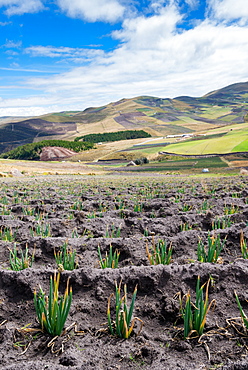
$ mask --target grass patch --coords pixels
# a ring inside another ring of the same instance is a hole
[[[212,154],[217,153],[221,154],[233,152],[241,150],[237,149],[243,142],[247,140],[247,128],[245,128],[240,130],[230,131],[224,135],[220,137],[215,137],[217,136],[192,141],[192,140],[185,141],[167,146],[166,151],[177,154],[186,154],[197,155]],[[245,142],[243,145],[239,147],[243,149],[245,146]]]

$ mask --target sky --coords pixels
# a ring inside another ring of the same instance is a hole
[[[125,98],[147,95],[163,98],[172,98],[183,95],[200,96],[233,83],[248,81],[248,0],[78,0],[0,0],[0,116],[31,116],[54,112],[73,110],[83,110],[88,107],[96,107]]]

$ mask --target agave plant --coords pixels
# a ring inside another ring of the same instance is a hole
[[[106,258],[102,258],[101,249],[100,251],[100,246],[98,246],[98,250],[99,262],[100,266],[102,269],[109,268],[118,268],[118,267],[120,252],[116,249],[114,253],[113,254],[113,249],[111,244],[110,243],[109,253],[106,252],[105,257]]]
[[[215,237],[215,235],[211,236],[209,232],[208,237],[208,242],[207,251],[201,239],[199,240],[198,244],[197,253],[198,261],[203,262],[212,262],[216,263],[217,262],[221,252],[224,247],[226,241],[226,237],[222,242],[219,233],[217,237]]]
[[[16,271],[20,271],[27,268],[31,267],[34,260],[35,251],[35,247],[32,255],[29,255],[29,250],[27,244],[24,252],[21,250],[19,254],[16,245],[16,243],[14,243],[14,245],[13,250],[9,249],[10,253],[9,258],[10,265],[12,270]],[[21,257],[18,257],[18,253],[19,255]]]
[[[160,240],[156,243],[155,244],[154,237],[153,235],[152,240],[152,248],[150,252],[147,242],[146,247],[146,251],[148,259],[150,263],[150,265],[156,265],[160,264],[167,265],[171,263],[172,258],[172,254],[173,248],[171,244],[168,248],[166,241]]]
[[[115,316],[115,320],[116,321],[112,322],[110,309],[111,303],[111,299],[114,295],[114,293],[111,294],[108,300],[107,313],[108,324],[109,330],[112,335],[116,334],[120,338],[128,339],[133,331],[134,325],[136,321],[139,321],[141,325],[139,331],[140,334],[143,324],[142,320],[136,317],[132,318],[135,303],[137,292],[137,285],[135,288],[132,297],[131,303],[128,309],[127,302],[127,287],[125,283],[124,288],[124,294],[121,298],[121,280],[119,284],[115,283],[115,309],[116,307]]]
[[[243,229],[242,231],[241,229],[240,236],[240,246],[242,255],[244,259],[248,259],[248,248],[246,240],[244,237]]]
[[[237,302],[241,317],[241,320],[243,324],[243,326],[246,332],[247,332],[248,328],[248,319],[242,307],[238,296],[235,290],[234,295],[235,293],[236,302]]]
[[[69,247],[67,242],[65,242],[61,247],[59,251],[56,253],[55,249],[54,252],[54,254],[55,260],[59,268],[62,268],[62,270],[73,270],[77,268],[78,266],[78,260],[76,255],[76,251]]]
[[[72,300],[72,288],[69,289],[69,278],[68,278],[64,296],[59,297],[59,291],[60,273],[56,274],[55,271],[54,277],[50,276],[50,285],[49,296],[46,296],[44,292],[40,286],[38,293],[34,290],[34,304],[38,320],[43,330],[49,334],[53,336],[57,336],[61,335],[66,320],[69,312]]]
[[[210,279],[204,284],[200,287],[200,275],[197,279],[196,290],[196,298],[195,303],[192,303],[190,291],[185,295],[186,299],[184,309],[182,306],[182,300],[180,297],[180,302],[182,315],[184,323],[184,338],[188,338],[193,333],[197,335],[197,336],[201,336],[203,333],[206,321],[206,318],[209,311],[214,302],[214,299],[209,303],[208,297],[208,293],[210,281]],[[206,286],[205,295],[205,299],[203,292],[205,286]]]

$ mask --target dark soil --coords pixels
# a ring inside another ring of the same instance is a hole
[[[7,369],[87,369],[169,369],[213,369],[238,370],[248,369],[247,344],[247,332],[241,325],[240,315],[233,291],[236,290],[244,310],[248,315],[248,261],[242,257],[240,246],[240,234],[242,229],[244,238],[248,240],[248,186],[247,177],[191,179],[156,177],[68,177],[58,176],[53,178],[13,179],[1,180],[0,207],[0,229],[2,239],[7,238],[6,232],[12,230],[12,241],[0,240],[0,343],[0,369]],[[48,334],[37,331],[40,327],[37,321],[33,301],[33,291],[40,286],[48,294],[49,279],[56,269],[54,253],[66,242],[78,252],[79,266],[74,271],[62,271],[60,289],[63,294],[68,276],[73,290],[73,301],[66,323],[66,328],[75,323],[72,329],[52,342]],[[129,339],[121,339],[108,332],[106,311],[108,298],[115,290],[115,281],[127,284],[129,303],[136,284],[139,286],[133,315],[145,322],[141,334],[137,325]],[[196,282],[199,275],[203,285],[211,277],[208,301],[215,300],[214,309],[209,311],[203,336],[187,339],[183,339],[183,325],[178,296],[190,292],[194,302]],[[227,239],[217,263],[202,263],[197,261],[197,247],[199,238],[206,244],[208,235]],[[146,253],[146,242],[150,248],[153,241],[163,240],[173,247],[172,262],[168,265],[150,265]],[[30,268],[20,271],[11,271],[9,261],[9,249],[14,248],[14,242],[23,251],[27,245],[31,253],[36,248],[34,264]],[[117,269],[99,269],[97,249],[99,245],[104,256],[111,246],[120,251],[120,263]],[[39,236],[38,226],[43,229]]]

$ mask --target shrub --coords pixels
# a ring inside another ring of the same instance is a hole
[[[62,147],[73,150],[76,152],[78,152],[94,148],[94,144],[90,142],[79,142],[60,140],[44,140],[39,142],[35,143],[28,144],[20,146],[8,152],[1,154],[0,158],[19,159],[33,160],[37,160],[41,157],[39,155],[41,152],[43,147],[54,146]]]

